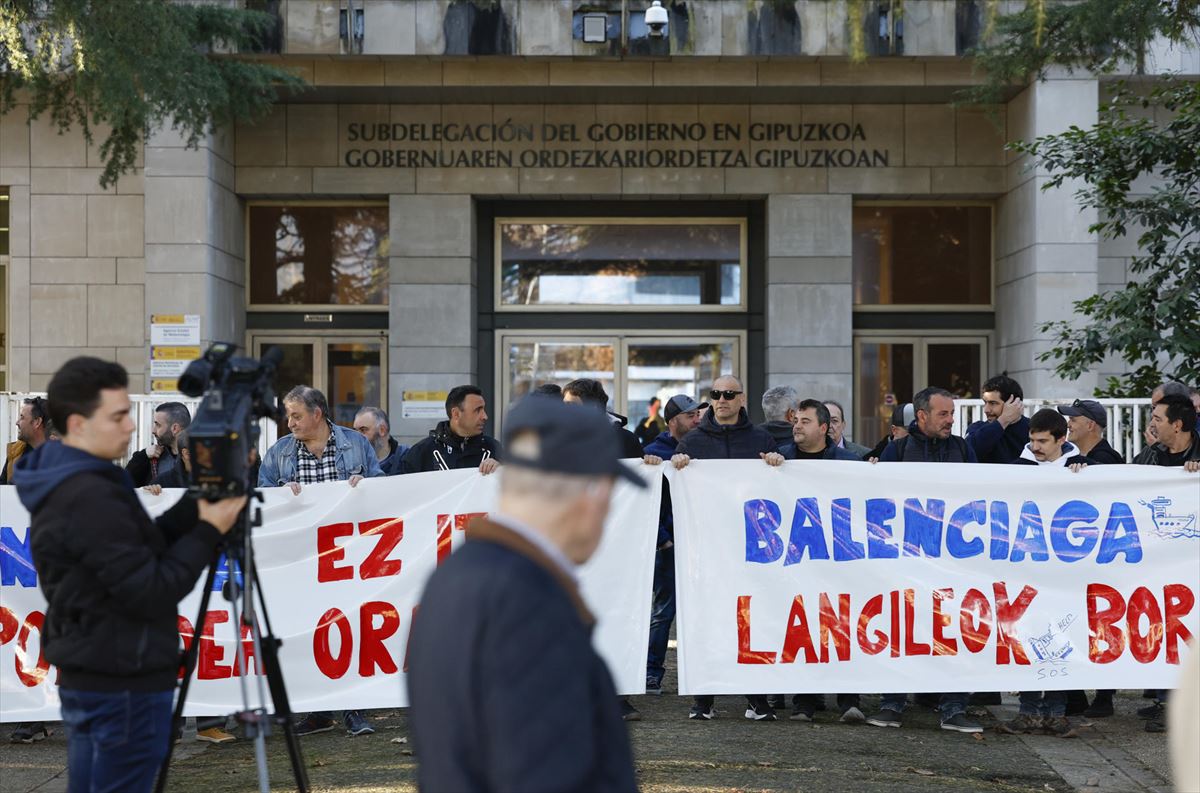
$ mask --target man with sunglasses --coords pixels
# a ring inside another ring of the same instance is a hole
[[[0,470],[0,484],[9,484],[16,463],[22,456],[45,443],[49,436],[49,420],[46,401],[42,396],[24,399],[16,422],[17,432],[17,440],[7,445],[4,465]]]
[[[724,375],[716,380],[709,394],[710,406],[697,428],[689,432],[679,443],[671,460],[675,469],[684,469],[692,459],[761,459],[771,466],[781,465],[785,458],[778,453],[775,440],[770,433],[752,424],[745,409],[746,399],[741,381],[732,375]],[[776,715],[764,695],[749,695],[745,717],[756,721],[776,720]],[[688,718],[695,720],[710,720],[715,718],[714,696],[696,696]]]

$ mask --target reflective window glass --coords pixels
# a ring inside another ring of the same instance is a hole
[[[252,205],[249,214],[250,299],[251,305],[384,306],[388,301],[388,207],[378,206]]]
[[[509,388],[509,400],[514,403],[541,385],[553,383],[562,386],[578,378],[589,378],[599,381],[609,395],[608,409],[613,409],[616,354],[616,346],[613,342],[531,341],[515,341],[508,344]]]
[[[853,271],[854,301],[856,305],[953,305],[986,306],[992,303],[992,243],[991,210],[985,206],[905,206],[856,206],[853,211]]]
[[[743,222],[714,219],[703,224],[692,222],[531,222],[499,221],[500,301],[501,306],[589,305],[685,307],[690,306],[737,306],[742,304],[744,232]]]
[[[674,395],[682,393],[694,398],[700,398],[702,390],[711,387],[712,382],[722,375],[733,374],[735,366],[736,342],[645,342],[630,340],[628,344],[628,367],[626,372],[627,408],[631,424],[637,419],[646,417],[649,400],[655,396],[664,403]]]

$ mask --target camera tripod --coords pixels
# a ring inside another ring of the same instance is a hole
[[[251,538],[252,529],[261,524],[261,508],[254,502],[262,500],[261,493],[251,486],[247,491],[249,499],[231,539],[221,546],[209,567],[191,642],[184,650],[181,661],[183,675],[172,721],[172,725],[181,725],[187,695],[198,656],[200,641],[221,553],[226,555],[228,576],[223,588],[223,596],[231,603],[232,621],[236,636],[236,661],[243,708],[233,716],[243,726],[245,737],[254,739],[258,784],[261,793],[269,793],[270,785],[266,757],[266,736],[270,734],[272,725],[282,728],[297,789],[301,793],[309,793],[309,783],[293,721],[279,658],[279,649],[282,643],[272,632],[262,587],[254,560]],[[253,674],[257,689],[258,707],[251,708],[247,680],[246,654],[241,629],[248,628],[255,658],[265,671],[266,684],[275,711],[273,715],[267,712],[263,675]],[[156,793],[164,792],[174,746],[173,729],[155,787]],[[254,601],[256,596],[259,602],[257,612]]]

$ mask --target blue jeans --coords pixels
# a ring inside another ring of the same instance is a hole
[[[660,685],[665,673],[665,658],[667,650],[670,630],[676,614],[675,599],[675,580],[674,547],[656,551],[654,571],[652,611],[650,623],[646,679],[648,683],[652,681]]]
[[[944,693],[940,695],[939,709],[941,721],[947,721],[957,715],[965,713],[970,695],[967,691],[959,693]],[[908,694],[882,694],[880,705],[880,710],[890,710],[903,714],[908,698]]]
[[[68,793],[137,793],[151,790],[172,738],[171,722],[174,690],[150,693],[130,692],[94,692],[60,688],[61,711],[68,738]]]
[[[1036,715],[1052,717],[1066,716],[1067,691],[1059,691],[1020,691],[1019,713],[1025,715]]]

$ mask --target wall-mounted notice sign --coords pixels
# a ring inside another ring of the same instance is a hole
[[[200,315],[177,315],[155,314],[151,316],[150,336],[151,340],[151,352],[150,371],[152,392],[177,392],[177,380],[190,362],[200,357]]]
[[[445,401],[448,395],[447,391],[403,391],[402,418],[409,419],[445,419]]]
[[[155,314],[151,316],[151,345],[200,345],[200,315],[177,315]]]

